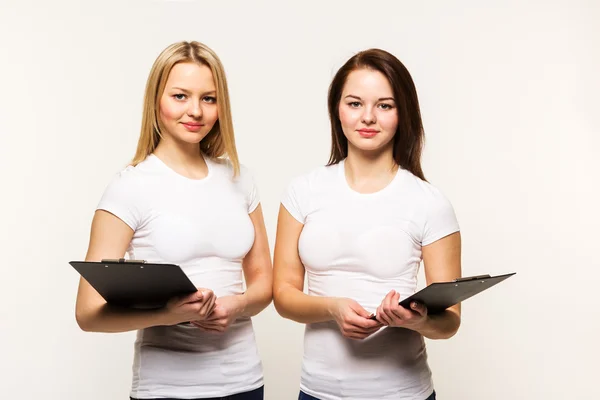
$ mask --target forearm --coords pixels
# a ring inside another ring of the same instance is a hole
[[[301,323],[313,323],[324,322],[333,320],[332,308],[333,298],[327,297],[311,296],[293,287],[288,286],[280,289],[274,293],[274,303],[277,311],[283,317]]]
[[[460,326],[460,317],[457,313],[447,310],[442,313],[428,316],[422,328],[417,329],[418,332],[428,339],[448,339],[455,335]]]
[[[241,316],[246,317],[251,317],[256,315],[266,308],[272,302],[272,285],[270,279],[257,279],[250,284],[249,284],[244,294],[240,295],[243,306]]]
[[[132,331],[160,325],[169,325],[174,324],[167,321],[165,312],[162,310],[138,310],[119,308],[105,304],[96,308],[87,310],[77,311],[76,319],[81,329],[88,332],[117,333]]]

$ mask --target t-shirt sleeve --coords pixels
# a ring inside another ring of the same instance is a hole
[[[308,212],[307,207],[308,197],[309,199],[308,186],[306,177],[297,177],[288,185],[281,198],[281,203],[290,214],[299,222],[304,223]]]
[[[260,198],[258,189],[254,179],[254,177],[248,168],[242,165],[240,167],[240,181],[242,190],[244,194],[246,200],[247,208],[249,214],[253,212],[258,206],[260,202]]]
[[[430,199],[426,214],[422,238],[422,246],[430,244],[444,237],[460,230],[459,224],[453,206],[446,196],[438,190],[433,190],[433,195]]]
[[[139,200],[139,192],[129,173],[125,170],[116,175],[113,179],[107,186],[96,208],[98,210],[104,210],[114,215],[123,221],[135,231],[140,227],[142,219],[142,208]]]

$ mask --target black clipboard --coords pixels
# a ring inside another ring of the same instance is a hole
[[[427,308],[428,314],[438,314],[450,307],[466,300],[490,288],[516,274],[516,272],[495,276],[482,275],[459,278],[449,282],[436,282],[429,285],[423,289],[408,297],[398,303],[405,308],[410,309],[410,304],[413,302],[424,304]],[[374,315],[371,319],[375,319]]]
[[[172,297],[194,293],[197,289],[180,267],[174,264],[160,263],[150,263],[143,260],[128,260],[122,259],[105,259],[99,262],[83,261],[72,261],[68,263],[110,304],[128,308],[143,309],[155,309],[162,308]]]

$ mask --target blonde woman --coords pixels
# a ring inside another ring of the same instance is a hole
[[[141,133],[134,159],[106,188],[94,215],[86,260],[97,261],[107,258],[121,258],[126,252],[130,258],[179,264],[198,288],[197,292],[186,297],[174,299],[163,309],[152,311],[135,311],[111,307],[84,279],[80,280],[76,308],[77,322],[83,331],[102,332],[136,331],[131,399],[222,399],[250,400],[263,399],[262,365],[257,350],[251,318],[265,308],[272,299],[272,270],[269,247],[257,190],[249,173],[239,162],[236,150],[225,73],[219,58],[210,48],[198,42],[180,42],[167,47],[157,58],[151,70],[146,86]]]

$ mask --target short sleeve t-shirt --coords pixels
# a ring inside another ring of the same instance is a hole
[[[244,293],[242,260],[252,247],[254,240],[254,227],[249,215],[259,205],[259,196],[249,171],[243,165],[239,176],[233,179],[233,169],[228,161],[205,158],[209,172],[205,178],[197,180],[187,178],[173,171],[156,156],[151,154],[139,165],[127,167],[116,175],[105,191],[97,207],[113,214],[122,220],[135,231],[127,252],[129,258],[178,264],[196,286],[212,289],[218,297]],[[133,378],[131,396],[135,398],[183,398],[220,397],[255,389],[263,384],[262,366],[257,349],[251,319],[241,317],[223,334],[206,333],[192,326],[182,325],[152,327],[138,331],[134,349]]]
[[[308,291],[309,295],[353,298],[369,312],[374,312],[390,290],[395,289],[404,298],[415,293],[423,247],[460,230],[452,205],[438,189],[400,167],[391,183],[378,192],[367,194],[357,193],[346,183],[343,161],[334,165],[318,168],[293,180],[284,193],[281,202],[291,215],[304,225],[298,243],[299,256],[306,270]],[[401,399],[424,400],[434,391],[423,337],[415,331],[398,328],[384,328],[362,341],[344,338],[335,322],[308,324],[305,331],[301,386],[303,391],[322,400],[359,399]]]

